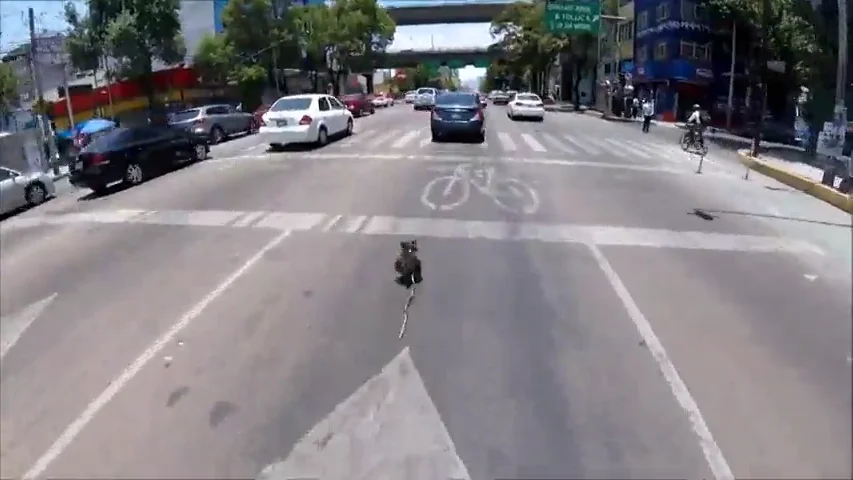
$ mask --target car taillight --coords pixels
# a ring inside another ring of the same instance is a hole
[[[90,166],[94,166],[106,163],[107,159],[106,155],[99,153],[94,153],[90,158]]]
[[[480,120],[482,121],[484,120],[484,116],[482,110],[477,110],[474,117],[476,120]]]
[[[309,116],[306,115],[302,117],[299,122],[299,125],[310,125],[313,121],[313,119]]]

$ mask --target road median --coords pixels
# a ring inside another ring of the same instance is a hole
[[[851,195],[842,193],[815,180],[754,157],[743,151],[739,151],[738,156],[741,163],[748,168],[778,181],[793,188],[832,205],[848,213],[853,213],[853,199]]]

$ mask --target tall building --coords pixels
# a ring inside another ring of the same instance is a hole
[[[707,9],[698,0],[635,0],[634,83],[639,94],[653,95],[658,115],[667,121],[683,117],[693,104],[699,104],[707,108],[716,76],[714,66],[714,43],[716,38]]]

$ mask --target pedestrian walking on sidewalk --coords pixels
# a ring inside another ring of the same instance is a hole
[[[650,99],[648,98],[643,100],[642,109],[643,120],[642,131],[648,134],[651,121],[654,114],[654,105]]]
[[[640,111],[640,102],[638,98],[634,97],[632,101],[631,114],[631,119],[637,119],[639,115]]]

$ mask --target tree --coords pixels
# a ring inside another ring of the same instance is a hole
[[[193,57],[193,65],[201,75],[203,82],[221,85],[227,84],[236,66],[237,58],[233,47],[224,35],[207,34],[200,39],[196,52]]]
[[[308,71],[314,80],[313,91],[317,91],[319,86],[317,84],[319,71],[326,69],[326,47],[332,44],[332,37],[335,26],[333,14],[328,6],[324,4],[319,5],[301,6],[291,8],[292,27],[299,40],[300,54],[304,53],[302,68]]]
[[[376,0],[336,0],[330,9],[332,19],[330,23],[331,28],[330,35],[331,45],[335,45],[336,59],[343,70],[356,71],[373,71],[377,64],[377,60],[384,54],[387,48],[393,41],[396,25],[385,8],[381,7]],[[335,94],[339,93],[339,78],[334,79]],[[372,90],[372,74],[368,78],[368,91]],[[338,75],[343,72],[334,72]]]
[[[11,105],[17,103],[18,97],[18,83],[13,70],[11,64],[7,63],[0,63],[0,114],[5,114],[9,112]]]
[[[68,35],[68,48],[72,65],[80,71],[96,71],[103,57],[110,57],[119,63],[119,77],[137,77],[147,98],[150,110],[157,109],[152,80],[155,60],[168,64],[175,64],[185,59],[185,48],[180,33],[179,0],[87,0],[87,16],[82,16],[70,1],[65,7],[65,16],[70,28]]]

